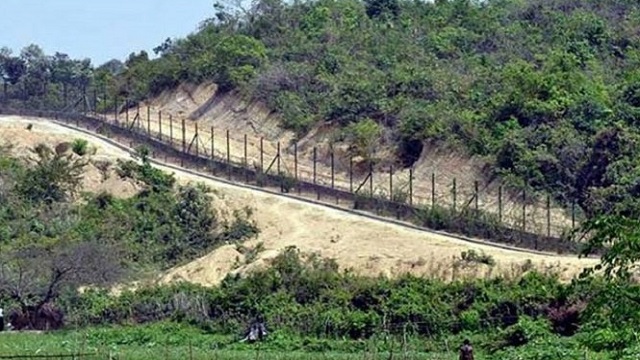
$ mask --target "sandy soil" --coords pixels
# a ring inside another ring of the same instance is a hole
[[[324,257],[335,259],[342,268],[351,268],[361,274],[375,276],[379,275],[394,276],[408,272],[422,276],[435,277],[448,280],[464,277],[519,276],[528,269],[532,268],[559,274],[563,280],[568,280],[586,266],[593,266],[597,261],[593,259],[579,259],[574,256],[563,256],[532,254],[501,249],[487,245],[473,244],[450,237],[419,231],[292,199],[234,186],[160,166],[164,170],[174,173],[180,183],[203,182],[215,190],[214,205],[221,214],[230,214],[233,210],[248,207],[254,209],[253,217],[262,231],[258,237],[243,245],[250,248],[262,243],[262,250],[255,259],[246,259],[233,245],[227,245],[195,261],[167,272],[160,280],[166,282],[182,279],[206,285],[216,285],[229,273],[242,273],[268,265],[270,260],[288,246],[295,246],[305,253],[315,252]],[[128,157],[126,153],[100,140],[46,121],[21,119],[16,117],[0,117],[0,138],[11,138],[14,142],[28,147],[43,141],[71,141],[76,138],[87,138],[93,146],[97,146],[97,155],[113,160]],[[470,249],[486,252],[495,259],[496,265],[492,267],[482,264],[472,264],[465,266],[458,260],[461,252]],[[27,123],[35,124],[31,132],[23,128]]]

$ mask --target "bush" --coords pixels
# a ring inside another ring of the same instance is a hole
[[[89,149],[89,144],[87,140],[81,139],[75,139],[72,144],[72,151],[76,154],[80,156],[83,156],[87,154]]]

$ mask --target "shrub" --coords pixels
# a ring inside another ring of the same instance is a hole
[[[478,252],[472,249],[465,251],[461,252],[460,260],[466,263],[476,263],[485,264],[491,266],[495,266],[495,260],[491,255],[487,254],[482,251]]]
[[[80,156],[83,156],[87,154],[89,149],[89,144],[87,140],[81,139],[75,139],[72,144],[72,151],[76,154]]]

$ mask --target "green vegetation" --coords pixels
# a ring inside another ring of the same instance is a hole
[[[70,333],[62,332],[28,345],[0,340],[0,348],[18,350],[22,347],[60,349],[61,338],[67,349],[110,349],[124,353],[160,353],[167,350],[185,352],[191,345],[197,354],[208,353],[248,355],[258,351],[276,354],[301,352],[351,355],[395,353],[399,356],[405,352],[420,353],[427,359],[433,355],[449,353],[465,338],[470,338],[483,359],[584,359],[585,354],[594,359],[632,359],[640,354],[633,329],[640,320],[628,314],[629,308],[604,307],[598,299],[616,288],[598,279],[591,279],[564,285],[550,277],[531,272],[517,279],[461,281],[448,284],[439,281],[406,276],[395,280],[362,278],[346,272],[338,272],[333,262],[315,257],[303,257],[292,247],[275,259],[272,268],[243,277],[230,276],[217,288],[208,288],[187,284],[143,288],[113,296],[102,290],[88,290],[82,294],[68,293],[57,302],[65,311],[69,329],[82,329]],[[270,333],[266,342],[259,345],[238,343],[247,324],[257,315],[265,316]],[[612,310],[623,316],[628,316],[624,322],[612,315]]]
[[[95,194],[78,194],[86,162],[71,155],[52,151],[48,146],[41,144],[34,149],[34,161],[27,163],[8,156],[6,151],[0,150],[0,299],[9,307],[26,314],[37,312],[55,304],[61,295],[79,286],[87,285],[108,286],[117,282],[140,277],[140,271],[153,271],[162,270],[205,254],[220,244],[239,241],[256,234],[258,230],[247,214],[238,213],[231,224],[218,220],[209,195],[210,190],[201,185],[176,186],[174,177],[151,167],[142,151],[142,162],[124,161],[118,163],[118,175],[136,180],[141,187],[140,193],[130,198],[120,199],[107,193]],[[52,326],[60,325],[60,318],[49,319]],[[31,320],[31,326],[40,327]]]
[[[72,144],[72,148],[73,152],[80,156],[83,156],[87,154],[89,149],[89,142],[83,139],[75,139]]]

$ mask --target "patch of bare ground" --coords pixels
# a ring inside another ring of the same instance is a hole
[[[254,208],[253,217],[261,231],[258,237],[240,245],[226,245],[192,262],[174,268],[154,280],[164,283],[184,280],[208,286],[216,285],[229,273],[243,274],[268,266],[274,257],[289,246],[295,246],[304,254],[316,253],[325,258],[333,258],[344,269],[350,268],[357,273],[368,276],[382,275],[392,277],[407,273],[446,280],[468,277],[521,276],[524,272],[534,269],[559,275],[561,279],[568,280],[588,266],[596,265],[596,259],[579,259],[575,256],[562,256],[527,253],[497,248],[489,245],[475,244],[443,235],[434,234],[380,221],[322,206],[307,203],[294,199],[230,185],[162,166],[157,166],[162,170],[175,173],[178,183],[201,182],[214,189],[214,206],[219,213],[228,217],[235,209]],[[71,141],[76,138],[85,138],[97,149],[96,154],[111,159],[128,157],[127,153],[103,141],[43,120],[32,120],[13,117],[1,117],[0,122],[0,135],[11,134],[12,139],[21,146],[29,147],[40,142]],[[474,261],[462,261],[461,252],[470,250],[488,255],[496,264],[490,265]],[[31,132],[24,129],[27,123],[34,124]]]
[[[162,132],[164,140],[170,137],[180,149],[183,145],[182,126],[184,120],[184,142],[189,150],[210,157],[212,153],[220,159],[265,169],[272,165],[270,172],[276,172],[277,163],[272,163],[278,153],[278,143],[280,148],[280,170],[292,176],[326,185],[347,190],[363,185],[361,191],[369,193],[370,184],[362,184],[368,173],[368,166],[357,156],[351,164],[351,156],[347,143],[335,141],[337,128],[330,124],[320,124],[299,140],[295,134],[280,127],[278,116],[259,103],[245,101],[239,95],[231,93],[218,94],[216,84],[192,85],[184,84],[174,90],[164,92],[156,98],[140,105],[141,122],[135,125],[158,136]],[[413,204],[429,205],[433,203],[441,206],[476,209],[475,192],[477,182],[478,194],[477,209],[493,214],[512,227],[544,235],[558,236],[572,227],[573,223],[571,212],[552,201],[548,205],[545,197],[528,194],[523,198],[523,194],[502,185],[501,179],[488,177],[487,162],[479,157],[471,157],[458,151],[426,143],[413,170]],[[396,166],[391,144],[382,140],[374,157],[381,160],[380,165],[375,168],[372,182],[374,195],[388,197],[391,193],[395,199],[406,199],[409,192],[409,169]],[[131,107],[129,118],[133,119],[138,110]],[[333,151],[334,177],[331,176],[331,155]],[[314,146],[316,150],[316,163],[314,176]],[[120,122],[125,116],[120,113]],[[350,177],[350,167],[354,173]]]

